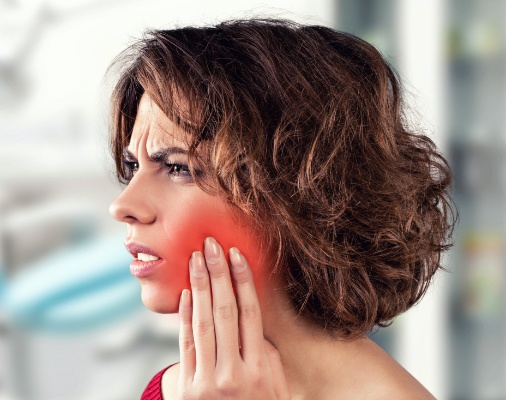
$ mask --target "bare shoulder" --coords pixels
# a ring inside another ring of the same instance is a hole
[[[379,387],[376,393],[372,393],[367,398],[367,400],[404,400],[408,399],[413,400],[436,400],[434,396],[429,391],[407,372],[405,372],[408,376],[398,377],[394,380],[386,381]]]
[[[326,388],[319,392],[317,398],[327,400],[338,398],[344,400],[435,400],[434,396],[419,382],[384,350],[367,337],[348,342],[341,342],[329,351],[330,357],[321,357],[321,363],[317,366],[319,373],[322,377],[320,387]]]
[[[180,365],[181,364],[177,363],[165,371],[162,377],[162,394],[164,400],[177,400],[178,383],[179,377]]]
[[[371,395],[367,397],[367,400],[407,400],[405,399],[414,400],[436,400],[436,398],[424,387],[412,377],[411,378],[415,381],[410,382],[406,381],[402,382],[385,382],[383,386],[379,389],[377,393],[371,393]]]
[[[372,384],[369,387],[370,393],[364,398],[372,400],[403,400],[407,399],[414,400],[436,400],[434,396],[416,379],[387,353],[378,346],[371,342],[371,350],[369,367],[366,368],[369,381]]]

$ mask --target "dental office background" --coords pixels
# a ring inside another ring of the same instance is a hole
[[[107,143],[107,98],[111,83],[103,77],[114,56],[146,29],[218,22],[224,19],[260,15],[292,18],[302,22],[318,23],[357,34],[378,47],[404,79],[412,123],[425,129],[451,161],[455,173],[454,194],[460,213],[454,248],[443,260],[448,272],[441,272],[423,302],[397,319],[390,327],[370,335],[440,399],[506,399],[506,0],[283,0],[264,2],[249,0],[224,1],[112,0],[0,0],[0,400],[137,400],[152,374],[178,359],[177,316],[156,315],[142,308],[138,283],[129,273],[130,255],[123,249],[124,227],[109,216],[108,205],[122,189],[115,181]]]

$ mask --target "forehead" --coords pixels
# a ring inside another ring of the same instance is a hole
[[[145,93],[140,100],[136,117],[130,141],[127,149],[134,154],[144,149],[149,153],[151,153],[163,147],[174,146],[187,147],[187,142],[189,138],[189,134],[170,120],[149,96]]]

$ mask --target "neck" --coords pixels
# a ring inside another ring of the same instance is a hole
[[[263,290],[259,295],[262,312],[264,335],[279,351],[283,365],[286,378],[292,394],[292,399],[304,399],[325,398],[326,396],[322,393],[329,382],[338,383],[341,379],[344,387],[349,378],[350,364],[358,350],[369,340],[365,339],[350,341],[339,340],[332,338],[316,325],[297,313],[281,285],[265,285]]]

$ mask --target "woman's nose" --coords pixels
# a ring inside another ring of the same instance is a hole
[[[111,204],[109,208],[110,214],[117,220],[121,222],[132,223],[138,222],[144,224],[150,224],[156,220],[156,214],[155,209],[151,203],[150,205],[150,197],[146,194],[150,192],[143,189],[140,181],[134,178],[123,191]]]

